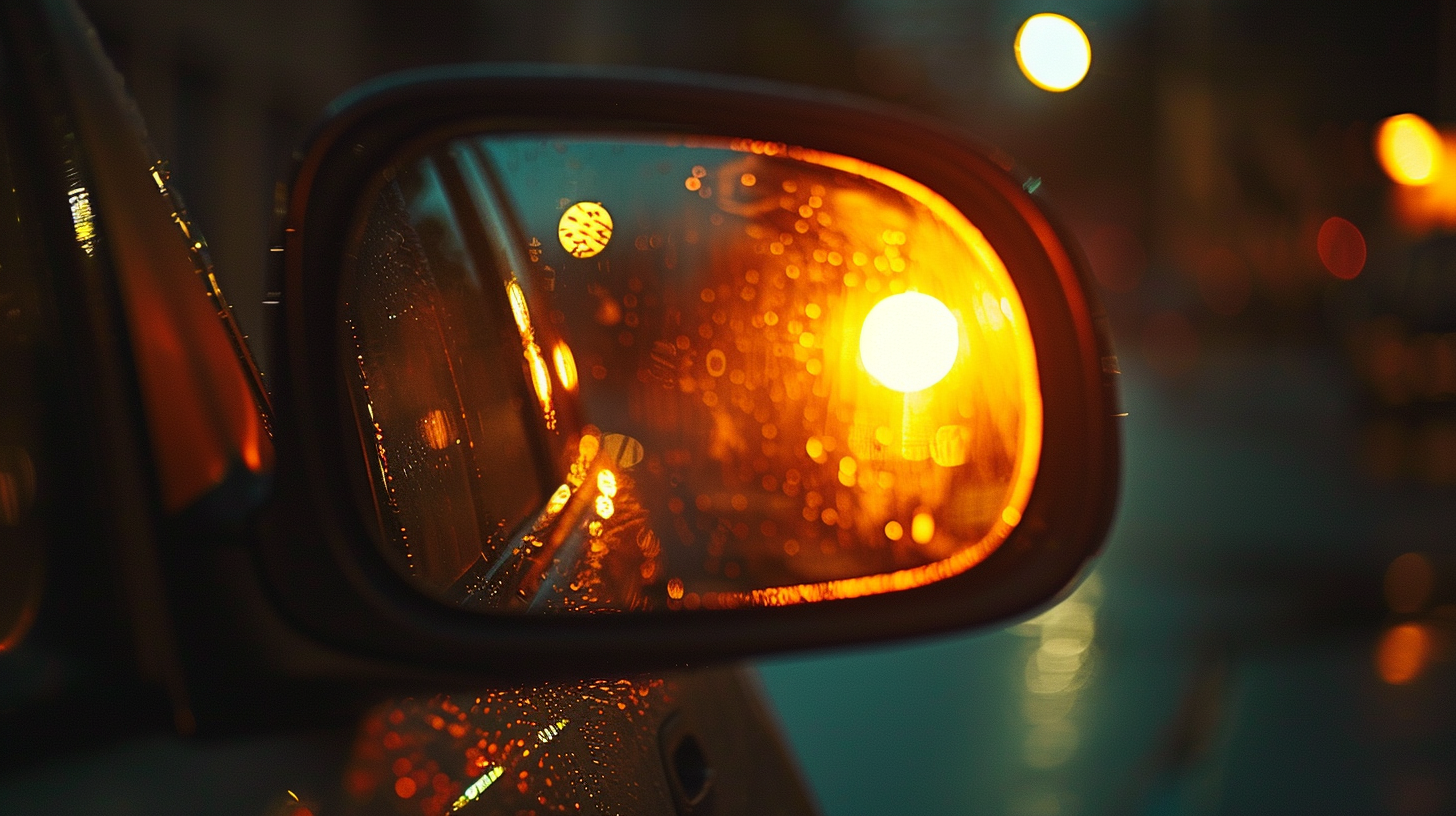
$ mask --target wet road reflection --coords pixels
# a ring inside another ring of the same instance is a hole
[[[1449,769],[1456,758],[1456,671],[1451,660],[1453,549],[1448,538],[1456,517],[1449,487],[1380,482],[1369,476],[1358,443],[1360,417],[1339,365],[1315,353],[1273,352],[1260,359],[1232,356],[1212,362],[1198,382],[1181,391],[1158,388],[1134,360],[1129,371],[1125,496],[1109,548],[1082,587],[1059,604],[1009,629],[862,652],[765,662],[760,671],[807,772],[829,816],[891,812],[997,813],[1042,815],[1296,812],[1437,814],[1456,807]]]

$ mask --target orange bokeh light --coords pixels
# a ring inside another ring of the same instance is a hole
[[[1376,666],[1381,679],[1392,685],[1402,685],[1412,682],[1423,672],[1432,655],[1433,645],[1431,636],[1427,628],[1419,624],[1408,623],[1391,627],[1382,637],[1376,651]]]
[[[417,790],[417,786],[414,780],[409,777],[401,777],[396,782],[394,788],[397,795],[401,798],[407,799],[413,797]]]
[[[1398,184],[1416,186],[1429,184],[1437,180],[1443,169],[1444,150],[1441,137],[1433,126],[1418,115],[1407,113],[1390,117],[1382,122],[1377,129],[1375,140],[1376,155],[1387,175]]]
[[[1448,230],[1456,229],[1456,166],[1451,162],[1443,161],[1440,168],[1428,182],[1420,185],[1398,184],[1392,191],[1391,201],[1395,217],[1404,227],[1418,235],[1435,229]],[[1443,155],[1456,155],[1456,137],[1444,133],[1441,137]]]

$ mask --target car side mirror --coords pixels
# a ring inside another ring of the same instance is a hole
[[[325,641],[399,660],[455,667],[643,667],[930,633],[997,621],[1038,607],[1066,589],[1099,546],[1110,522],[1117,486],[1116,369],[1073,246],[1005,165],[939,124],[837,96],[758,83],[652,73],[463,68],[403,75],[367,86],[339,104],[300,158],[282,247],[281,322],[273,374],[279,488],[261,560],[276,597],[299,625]]]

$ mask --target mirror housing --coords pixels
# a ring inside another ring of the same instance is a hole
[[[1107,533],[1116,499],[1119,447],[1115,362],[1076,247],[1013,174],[1010,165],[935,122],[860,100],[764,83],[662,73],[568,69],[463,67],[407,73],[369,84],[338,103],[302,154],[289,198],[279,286],[282,316],[272,359],[279,489],[258,554],[276,599],[296,625],[328,644],[408,664],[500,674],[640,670],[800,648],[857,643],[947,631],[1011,618],[1045,604],[1071,585]],[[373,537],[361,475],[364,461],[339,360],[340,282],[351,233],[372,178],[410,146],[445,133],[544,133],[691,134],[799,146],[872,163],[928,187],[971,220],[1000,257],[1021,298],[1034,344],[1044,415],[1038,475],[1020,522],[996,551],[967,571],[913,589],[788,606],[573,616],[486,615],[452,608],[423,594],[387,563]]]

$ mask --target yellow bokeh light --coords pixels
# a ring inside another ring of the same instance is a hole
[[[618,485],[615,474],[609,470],[603,470],[598,473],[597,482],[598,491],[603,495],[609,498],[613,498],[617,495]]]
[[[1042,89],[1054,92],[1067,91],[1081,83],[1090,68],[1091,56],[1090,42],[1079,25],[1065,16],[1049,13],[1041,13],[1030,17],[1019,30],[1015,42],[1016,57],[1021,70],[1032,83]]]
[[[558,222],[558,237],[563,248],[576,258],[587,258],[596,255],[607,247],[613,232],[613,220],[607,209],[599,202],[582,201],[569,206]]]
[[[523,347],[523,354],[528,365],[532,384],[538,398],[547,427],[554,430],[556,426],[555,410],[552,400],[552,390],[546,361],[537,343],[526,296],[523,289],[514,278],[505,283],[508,299]]]
[[[818,461],[824,454],[824,447],[822,441],[815,437],[810,437],[806,442],[805,447],[807,455],[812,459]]]
[[[601,446],[601,442],[600,438],[592,434],[584,434],[578,443],[579,463],[585,466],[590,464],[595,458],[599,451]]]
[[[553,515],[560,512],[566,505],[571,497],[571,491],[568,485],[562,484],[556,490],[548,502],[546,509],[547,515]]]
[[[519,332],[524,339],[534,338],[534,330],[531,324],[529,310],[524,292],[518,282],[514,280],[509,280],[506,285],[508,297],[513,316]]]
[[[554,418],[555,414],[552,402],[552,389],[546,363],[541,354],[539,347],[533,342],[527,346],[524,353],[527,361],[531,377],[531,381],[549,428],[554,426],[555,422]]]
[[[960,344],[960,329],[957,319],[940,299],[918,292],[905,292],[885,298],[875,305],[866,316],[860,335],[860,357],[867,372],[880,383],[894,390],[906,393],[921,391],[934,385],[949,373],[956,360]]]
[[[935,519],[930,513],[922,511],[915,514],[912,520],[911,533],[912,540],[919,544],[927,544],[935,537]]]
[[[1383,121],[1377,129],[1375,147],[1377,157],[1388,176],[1399,185],[1421,186],[1432,183],[1438,178],[1443,161],[1442,139],[1433,126],[1418,115],[1408,113],[1393,116]]]
[[[578,382],[578,372],[572,351],[564,342],[558,341],[553,349],[553,361],[558,378],[562,385],[567,391],[572,392],[576,390]]]

